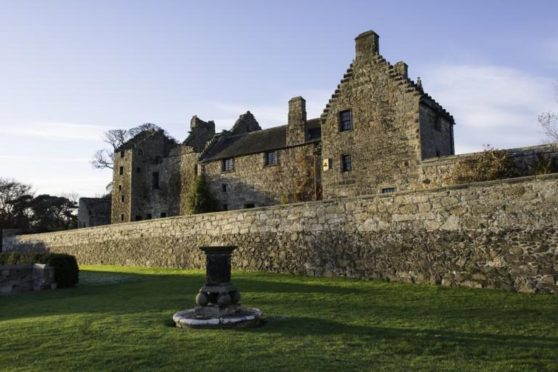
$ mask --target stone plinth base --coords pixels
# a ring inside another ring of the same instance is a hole
[[[198,307],[178,312],[172,318],[178,328],[226,328],[255,327],[261,325],[262,319],[262,312],[256,308],[247,308],[237,305],[233,305],[225,308],[220,308],[217,306]]]

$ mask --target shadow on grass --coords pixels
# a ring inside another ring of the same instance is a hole
[[[482,333],[475,332],[471,333],[436,329],[418,329],[356,325],[324,319],[305,317],[269,317],[263,327],[249,330],[238,330],[242,332],[256,332],[264,334],[280,334],[287,337],[314,336],[345,335],[352,337],[356,336],[364,341],[385,341],[406,339],[416,344],[433,342],[442,343],[451,343],[465,345],[474,345],[478,347],[495,348],[514,348],[558,350],[558,337],[551,337],[529,336],[502,334]]]
[[[276,325],[282,325],[281,332],[316,334],[356,331],[365,335],[378,329],[354,325],[359,322],[423,325],[427,328],[457,327],[469,321],[503,330],[507,329],[519,320],[524,328],[554,319],[552,303],[548,302],[543,306],[537,306],[531,298],[495,291],[478,291],[462,289],[439,291],[435,288],[396,284],[331,280],[254,272],[237,273],[233,281],[243,295],[242,303],[247,306],[255,306],[270,314],[286,314],[286,318],[272,317],[264,332],[276,332]],[[203,273],[177,272],[173,274],[96,271],[82,270],[80,284],[75,288],[24,294],[1,299],[0,308],[0,321],[36,317],[40,308],[40,317],[76,314],[102,314],[107,317],[123,315],[132,316],[144,314],[166,325],[173,313],[194,306],[194,297],[206,278]],[[557,343],[556,338],[543,341]],[[317,318],[297,317],[311,315]],[[471,328],[482,329],[477,325]],[[344,321],[338,323],[331,319]]]

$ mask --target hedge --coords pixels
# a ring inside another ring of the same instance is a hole
[[[12,252],[8,253],[0,253],[0,265],[33,264],[35,263],[46,264],[54,268],[54,278],[58,288],[67,288],[75,286],[79,280],[79,269],[76,258],[73,256],[68,254],[46,253],[27,253]]]

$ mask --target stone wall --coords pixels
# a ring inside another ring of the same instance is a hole
[[[55,233],[19,236],[8,243],[9,249],[23,249],[35,246],[76,255],[80,264],[103,264],[190,268],[204,268],[204,258],[197,247],[204,245],[231,244],[240,246],[233,257],[234,268],[312,275],[360,278],[378,278],[419,283],[433,283],[449,286],[500,288],[530,292],[557,292],[558,246],[558,175],[549,175],[488,182],[421,191],[358,197],[162,219],[98,227]]]
[[[25,265],[0,265],[0,295],[12,294],[37,290],[56,288],[54,280],[54,271],[50,266],[43,264],[29,264]]]
[[[551,165],[551,171],[558,172],[558,144],[547,144],[544,145],[510,149],[506,149],[521,175],[535,175],[541,172],[541,166]],[[447,186],[452,183],[450,178],[457,164],[461,161],[474,158],[481,153],[477,152],[452,156],[448,156],[426,160],[421,163],[421,180],[419,188],[431,188]]]
[[[401,191],[415,189],[419,181],[420,160],[432,156],[453,154],[453,118],[428,96],[423,93],[422,88],[408,79],[406,63],[400,62],[394,66],[385,60],[379,53],[378,35],[373,32],[366,32],[356,37],[356,57],[343,77],[322,114],[322,156],[326,165],[322,177],[324,199],[340,197],[372,194],[396,190]],[[341,127],[342,115],[349,112],[352,118],[352,125],[349,129]],[[349,171],[342,168],[342,157],[350,157],[351,166]]]
[[[264,153],[259,153],[235,157],[233,171],[222,171],[222,160],[211,161],[204,164],[204,170],[211,193],[218,201],[222,209],[226,204],[226,209],[241,209],[249,205],[256,207],[273,205],[300,200],[316,200],[316,189],[319,185],[319,158],[317,143],[308,143],[303,145],[293,146],[277,150],[277,165],[265,165]],[[295,194],[304,194],[301,198]]]

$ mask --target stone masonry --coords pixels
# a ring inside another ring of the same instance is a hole
[[[500,288],[525,292],[558,292],[558,174],[554,174],[454,186],[429,190],[354,197],[170,218],[81,229],[54,233],[19,236],[6,240],[5,250],[23,250],[37,247],[76,255],[79,264],[102,264],[184,268],[203,268],[205,260],[197,247],[212,245],[235,245],[239,247],[233,261],[236,269],[259,270],[320,276],[335,276],[366,279],[377,278],[400,281],[481,288]]]

